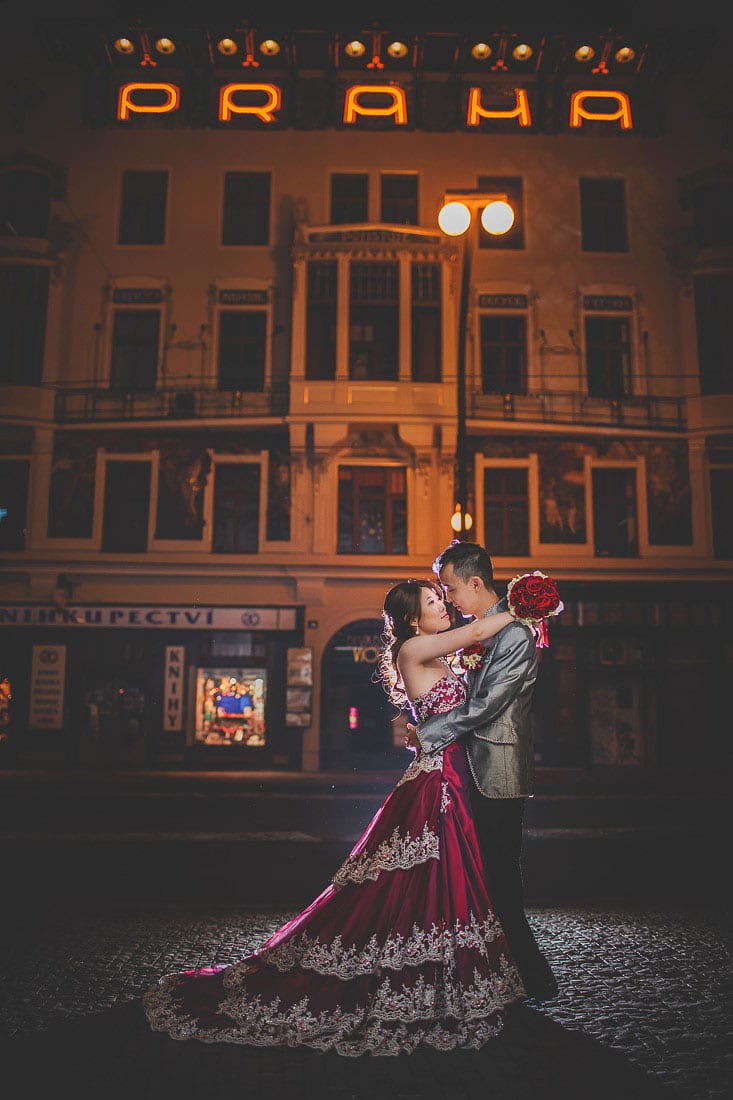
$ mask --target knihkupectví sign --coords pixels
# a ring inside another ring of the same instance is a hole
[[[0,604],[0,626],[77,627],[237,630],[255,631],[260,630],[294,630],[296,625],[295,608],[244,607],[238,608],[142,605],[138,606],[118,605],[77,605],[60,609],[47,605]]]

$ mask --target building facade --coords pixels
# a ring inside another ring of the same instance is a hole
[[[393,709],[375,681],[384,594],[400,578],[429,576],[435,555],[451,540],[456,501],[474,522],[467,535],[490,548],[500,591],[515,573],[539,568],[557,578],[567,610],[553,622],[536,694],[536,762],[545,775],[636,780],[720,765],[727,752],[718,718],[733,654],[733,335],[733,178],[723,88],[711,35],[684,51],[661,32],[641,38],[604,30],[581,41],[569,32],[422,33],[400,41],[386,26],[357,34],[294,27],[276,39],[258,26],[177,28],[60,23],[39,25],[39,58],[7,126],[0,172],[0,649],[5,748],[14,761],[102,766],[333,770],[402,768],[408,759]],[[474,220],[465,238],[450,238],[438,227],[438,210],[459,191],[476,216],[496,196],[515,212],[511,230],[492,238]]]

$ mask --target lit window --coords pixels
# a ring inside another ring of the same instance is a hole
[[[406,470],[401,467],[352,467],[344,466],[339,469],[338,502],[338,552],[361,554],[403,554],[407,552],[406,507]]]

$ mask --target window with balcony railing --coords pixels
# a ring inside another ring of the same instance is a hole
[[[631,326],[629,317],[607,316],[585,316],[585,352],[588,392],[591,397],[617,399],[632,393],[631,372]]]
[[[483,394],[525,394],[527,389],[527,349],[526,318],[524,314],[505,314],[492,313],[480,315],[481,382]]]
[[[583,251],[610,252],[628,252],[627,218],[624,180],[616,178],[586,178],[580,180],[581,229]]]
[[[223,310],[219,312],[217,370],[218,386],[220,390],[247,392],[260,392],[264,391],[267,345],[267,311],[249,309],[245,310]]]
[[[399,266],[396,262],[368,261],[357,261],[351,263],[350,278],[349,348],[349,377],[355,380],[396,380],[398,376],[399,352]]]
[[[49,271],[47,267],[30,264],[0,265],[0,382],[25,386],[38,386],[42,382],[49,284]]]
[[[110,388],[127,392],[150,391],[156,387],[160,349],[160,334],[161,314],[159,309],[129,309],[114,309],[112,337],[112,350],[110,368]]]
[[[257,246],[269,244],[270,200],[271,181],[269,172],[227,172],[225,175],[223,208],[222,245],[234,245]]]
[[[484,517],[484,542],[491,556],[525,556],[529,554],[529,511],[528,468],[518,466],[502,467],[492,465],[484,469],[483,481]]]
[[[404,467],[341,466],[338,477],[338,554],[403,554],[407,553],[406,471]]]

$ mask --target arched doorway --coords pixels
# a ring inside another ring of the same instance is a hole
[[[361,619],[345,625],[330,640],[324,652],[322,667],[321,734],[321,768],[325,770],[402,770],[412,760],[412,753],[405,749],[400,736],[395,746],[391,720],[397,713],[378,680],[378,661],[382,646],[383,622],[379,619]]]

